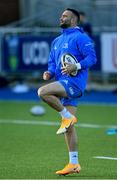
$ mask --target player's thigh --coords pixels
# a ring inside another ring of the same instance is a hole
[[[40,89],[39,87],[38,94],[41,95],[55,95],[59,97],[67,97],[67,93],[66,93],[65,89],[59,82],[55,81],[55,82],[50,83],[41,87]]]

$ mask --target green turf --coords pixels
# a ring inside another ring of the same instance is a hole
[[[79,137],[79,158],[82,168],[81,174],[70,175],[66,177],[60,176],[55,175],[55,171],[65,166],[68,161],[68,154],[66,146],[64,142],[64,136],[58,136],[55,134],[58,128],[57,126],[34,125],[12,124],[9,123],[3,124],[0,123],[0,179],[97,179],[117,179],[117,161],[110,160],[94,159],[93,156],[106,156],[117,157],[117,135],[112,135],[110,136],[106,134],[106,128],[90,128],[76,127]],[[53,110],[46,105],[42,103],[46,109],[46,113],[44,116],[38,117],[33,116],[29,113],[29,109],[36,103],[26,102],[12,102],[0,102],[0,120],[18,120],[39,121],[59,121],[59,115]],[[117,106],[110,106],[88,105],[79,105],[78,114],[79,119],[79,123],[95,124],[106,125],[117,125]]]

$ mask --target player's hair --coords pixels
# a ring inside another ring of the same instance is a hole
[[[80,15],[78,11],[76,10],[71,8],[67,8],[66,10],[71,11],[77,18],[77,22],[81,21],[80,20]]]

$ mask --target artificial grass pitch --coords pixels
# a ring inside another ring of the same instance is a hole
[[[107,129],[103,125],[116,125],[117,123],[116,117],[117,117],[117,106],[79,105],[78,112],[78,121],[79,127],[75,127],[78,133],[79,139],[79,159],[82,169],[81,174],[74,174],[66,176],[59,176],[55,174],[55,171],[60,169],[64,167],[68,162],[68,154],[66,145],[64,142],[64,135],[58,136],[57,137],[56,132],[59,126],[54,125],[40,124],[32,124],[29,122],[38,121],[60,122],[60,116],[56,112],[46,105],[42,103],[46,109],[46,114],[42,116],[33,116],[29,113],[30,109],[36,103],[26,102],[11,102],[13,101],[5,102],[1,101],[0,104],[0,179],[67,179],[110,179],[117,179],[117,161],[112,160],[100,159],[96,159],[92,157],[98,156],[102,156],[117,157],[117,135],[110,136],[106,134]],[[84,128],[79,125],[83,123],[88,124],[97,124],[102,125],[102,128],[92,128],[84,127]],[[24,121],[28,121],[29,123],[25,124]],[[16,123],[12,123],[14,119]],[[18,121],[23,123],[17,123]]]

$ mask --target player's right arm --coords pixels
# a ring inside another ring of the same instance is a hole
[[[52,77],[51,72],[47,71],[46,70],[43,74],[43,78],[44,80],[48,80],[51,79],[51,75]]]
[[[53,41],[51,46],[51,50],[49,55],[48,64],[48,70],[43,73],[43,78],[44,80],[48,80],[54,77],[55,73],[56,66],[55,62],[54,53],[54,41]]]

